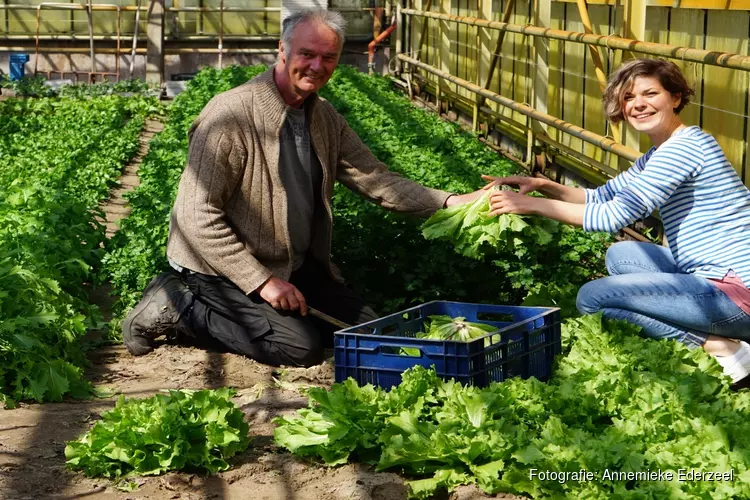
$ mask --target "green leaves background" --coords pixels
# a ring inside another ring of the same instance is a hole
[[[85,364],[81,341],[86,331],[100,320],[99,312],[88,304],[86,284],[93,281],[103,253],[104,227],[95,219],[102,214],[97,207],[137,149],[138,139],[146,114],[155,109],[156,100],[142,97],[126,98],[112,96],[86,99],[13,99],[0,102],[0,213],[0,401],[11,407],[16,400],[59,401],[63,396],[84,397],[89,394],[89,384],[83,380],[81,367]]]
[[[733,393],[718,364],[701,350],[690,350],[675,341],[657,341],[641,338],[632,324],[605,321],[598,315],[566,320],[563,329],[566,356],[560,357],[552,379],[546,383],[515,378],[485,388],[467,387],[440,380],[433,371],[417,367],[403,374],[403,383],[389,392],[371,386],[359,387],[351,379],[330,389],[310,391],[310,406],[295,417],[277,419],[276,442],[298,455],[318,457],[330,465],[356,460],[376,465],[377,469],[401,471],[415,479],[409,482],[411,497],[430,498],[439,488],[451,489],[459,484],[475,484],[488,493],[509,492],[528,494],[534,498],[727,498],[746,498],[750,493],[750,418],[750,392]],[[734,471],[735,482],[569,481],[563,484],[529,477],[531,467],[543,471],[631,471],[692,469],[703,471]]]

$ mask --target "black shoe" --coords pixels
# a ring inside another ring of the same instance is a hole
[[[138,356],[146,354],[153,349],[153,340],[162,335],[174,335],[180,328],[184,328],[180,321],[181,316],[191,307],[193,299],[193,294],[174,271],[168,271],[159,275],[152,280],[144,291],[144,295],[140,302],[132,309],[123,322],[122,328],[124,344],[131,354]]]

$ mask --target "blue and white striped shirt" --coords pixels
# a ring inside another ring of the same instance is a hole
[[[682,271],[713,279],[722,279],[730,269],[742,278],[746,285],[750,285],[750,191],[745,187],[714,138],[695,125],[678,131],[657,149],[653,147],[635,162],[632,167],[597,189],[586,189],[586,201],[583,230],[614,232],[658,209],[675,262]]]

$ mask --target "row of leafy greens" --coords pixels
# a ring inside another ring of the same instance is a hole
[[[318,458],[330,466],[356,460],[375,465],[378,471],[400,471],[413,478],[408,482],[411,498],[430,498],[440,489],[451,489],[460,484],[475,484],[487,493],[512,492],[539,498],[687,498],[748,498],[750,489],[750,391],[732,392],[716,361],[700,349],[690,350],[676,341],[656,341],[639,337],[636,327],[623,322],[605,321],[598,315],[566,320],[563,326],[563,340],[568,354],[560,358],[550,382],[515,378],[482,389],[439,380],[434,371],[417,367],[404,373],[402,383],[388,392],[370,385],[359,387],[352,378],[327,390],[310,389],[310,406],[293,417],[277,418],[276,443],[298,455]],[[723,472],[733,471],[734,481],[677,481],[677,469]],[[604,473],[660,471],[674,471],[675,481],[623,480],[604,477]],[[531,470],[575,473],[584,470],[598,474],[596,481],[555,481],[531,474]]]
[[[81,367],[86,363],[80,342],[87,329],[99,322],[98,310],[88,305],[86,283],[92,282],[103,253],[101,246],[106,236],[97,204],[104,199],[126,163],[137,151],[138,137],[146,115],[155,109],[155,100],[143,98],[128,99],[112,96],[88,99],[11,99],[0,102],[0,254],[0,402],[11,407],[16,400],[60,401],[64,395],[83,397],[89,393],[89,384],[83,380]]]

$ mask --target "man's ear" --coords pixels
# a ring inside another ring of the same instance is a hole
[[[280,40],[279,43],[278,47],[279,53],[279,60],[283,63],[285,63],[286,55],[285,56],[283,41]]]

